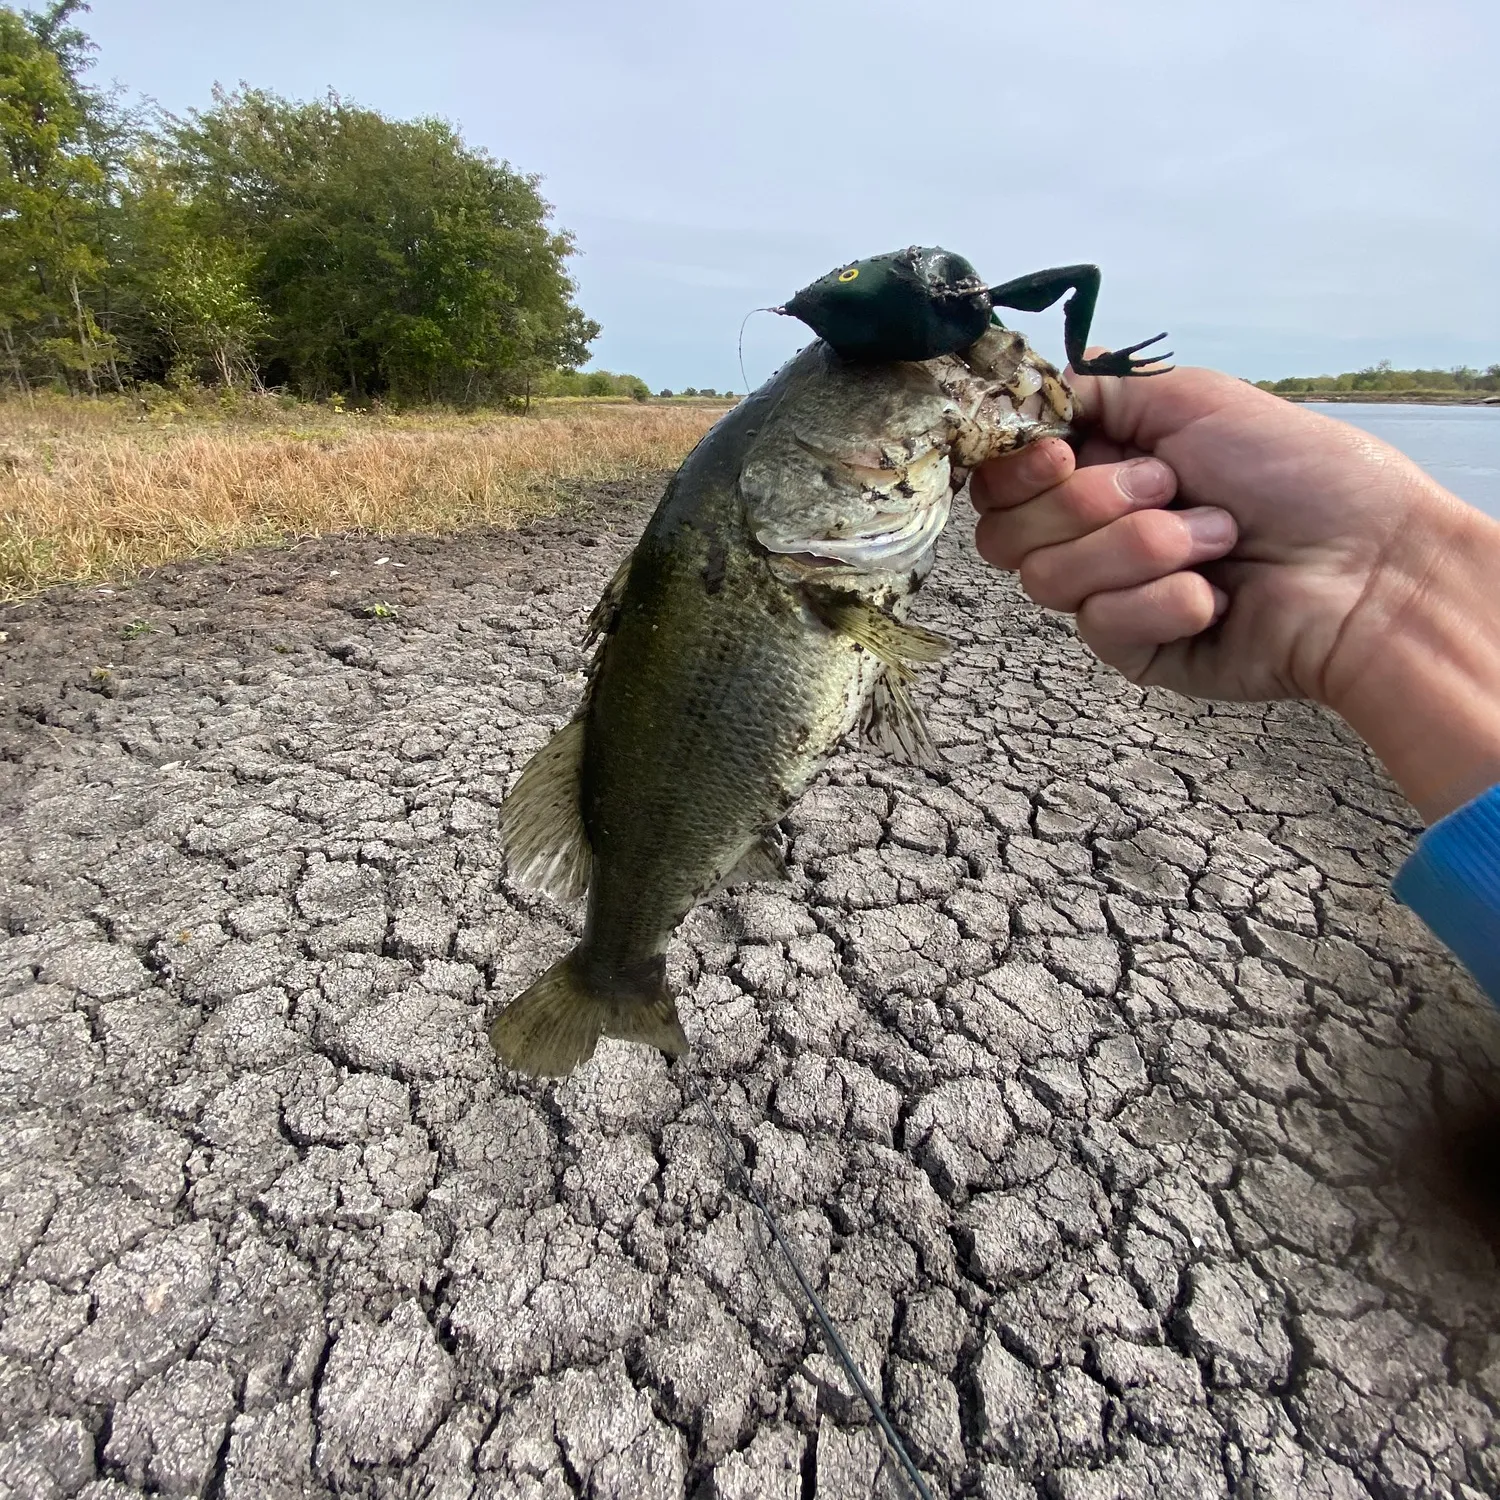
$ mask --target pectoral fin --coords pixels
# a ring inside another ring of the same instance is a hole
[[[943,770],[944,763],[921,714],[900,676],[888,668],[877,678],[873,692],[863,711],[860,728],[866,741],[899,761],[931,771]]]
[[[852,639],[886,664],[889,671],[899,677],[909,677],[908,662],[930,662],[939,659],[951,649],[951,643],[941,636],[920,626],[899,621],[852,593],[818,594],[808,591],[812,606],[826,625]]]
[[[513,879],[558,901],[576,900],[586,892],[590,876],[592,856],[581,814],[580,777],[584,744],[584,720],[577,717],[557,733],[532,757],[500,810],[500,831]]]

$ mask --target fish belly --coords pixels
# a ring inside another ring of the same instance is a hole
[[[626,608],[591,691],[582,782],[583,816],[594,858],[585,942],[626,962],[660,950],[687,911],[727,875],[754,840],[783,815],[839,741],[854,725],[875,677],[869,655],[825,627],[769,571],[762,558],[746,553],[728,563],[723,588],[706,594],[689,545],[687,555],[664,560],[658,584]]]

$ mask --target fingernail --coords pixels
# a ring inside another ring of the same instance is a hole
[[[1204,507],[1182,513],[1182,518],[1196,544],[1202,547],[1214,548],[1226,546],[1234,539],[1237,527],[1233,518],[1226,510],[1210,507]]]
[[[1215,608],[1209,624],[1217,623],[1223,617],[1229,608],[1230,602],[1229,595],[1222,589],[1214,585],[1210,585]]]
[[[1121,490],[1129,498],[1141,503],[1158,500],[1171,493],[1174,483],[1172,471],[1161,460],[1145,457],[1124,463],[1118,471],[1117,482]]]

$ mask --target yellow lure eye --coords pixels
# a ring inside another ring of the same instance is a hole
[[[853,282],[859,275],[859,268],[851,266],[840,273],[837,279],[842,283]]]

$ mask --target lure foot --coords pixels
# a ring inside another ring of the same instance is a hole
[[[1031,312],[1043,311],[1071,290],[1072,294],[1064,305],[1064,341],[1069,364],[1079,374],[1134,376],[1165,373],[1165,370],[1139,368],[1172,356],[1168,354],[1137,361],[1131,355],[1167,336],[1163,333],[1118,351],[1113,351],[1088,359],[1084,356],[1100,286],[1099,267],[1087,263],[1036,272],[988,289],[993,305]]]
[[[1118,377],[1159,375],[1173,368],[1160,362],[1173,358],[1172,351],[1152,355],[1140,360],[1134,357],[1140,351],[1164,339],[1168,335],[1164,332],[1124,348],[1073,362],[1073,370],[1078,374],[1114,376]]]

